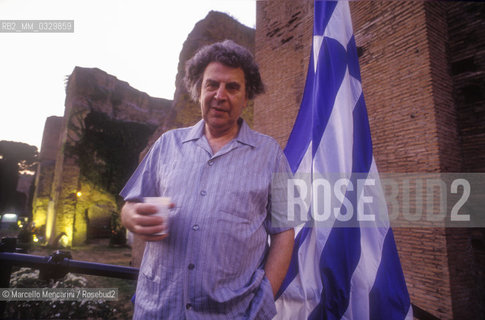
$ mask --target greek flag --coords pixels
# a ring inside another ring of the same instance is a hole
[[[300,174],[309,175],[310,185],[314,186],[316,181],[333,181],[324,179],[331,173],[337,173],[346,180],[343,203],[339,215],[326,215],[325,225],[319,225],[314,217],[323,215],[314,212],[324,196],[321,192],[335,189],[314,188],[308,207],[312,221],[296,228],[295,244],[290,268],[277,296],[276,304],[278,313],[275,319],[412,319],[412,309],[388,217],[376,166],[373,156],[369,125],[363,95],[356,47],[352,29],[349,5],[347,1],[314,1],[314,27],[312,51],[303,98],[296,121],[285,150],[288,160],[296,178]],[[362,177],[373,182],[368,184],[374,191],[372,201],[353,182]]]

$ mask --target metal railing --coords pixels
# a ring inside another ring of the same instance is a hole
[[[41,270],[38,277],[45,280],[50,279],[58,279],[62,278],[68,273],[74,273],[108,277],[132,280],[137,280],[139,269],[131,267],[73,260],[70,252],[57,250],[51,256],[40,256],[21,253],[16,253],[16,238],[3,238],[0,244],[0,288],[8,288],[12,271],[12,267],[28,267]],[[6,301],[0,301],[0,318],[3,314],[6,306]]]
[[[3,238],[0,247],[0,287],[5,288],[9,287],[11,272],[13,266],[28,267],[41,270],[39,276],[42,279],[56,279],[64,277],[68,272],[133,280],[137,280],[139,269],[131,267],[73,260],[70,253],[66,251],[57,251],[49,256],[39,256],[20,253],[15,253],[16,242],[16,238]],[[421,320],[441,320],[428,312],[413,304],[412,305],[414,318]],[[0,301],[0,316],[3,315],[5,307],[5,301]]]

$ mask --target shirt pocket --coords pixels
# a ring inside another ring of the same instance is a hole
[[[222,190],[219,207],[221,211],[237,216],[243,219],[251,220],[255,219],[257,215],[265,214],[268,201],[270,186],[267,180],[260,176],[251,173],[236,179],[222,181],[219,186],[219,190]]]

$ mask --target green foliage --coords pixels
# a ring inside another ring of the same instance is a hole
[[[4,317],[10,319],[84,319],[88,318],[97,319],[110,319],[114,317],[116,313],[115,309],[112,310],[109,304],[104,300],[92,300],[72,301],[52,300],[50,301],[13,301],[7,302]],[[87,283],[86,278],[68,273],[62,280],[54,281],[44,281],[39,279],[39,271],[28,268],[23,268],[11,274],[10,287],[15,288],[81,288],[86,287]]]

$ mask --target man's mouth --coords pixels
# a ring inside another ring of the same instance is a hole
[[[211,107],[211,109],[217,112],[229,112],[226,110],[221,108],[215,107]]]

